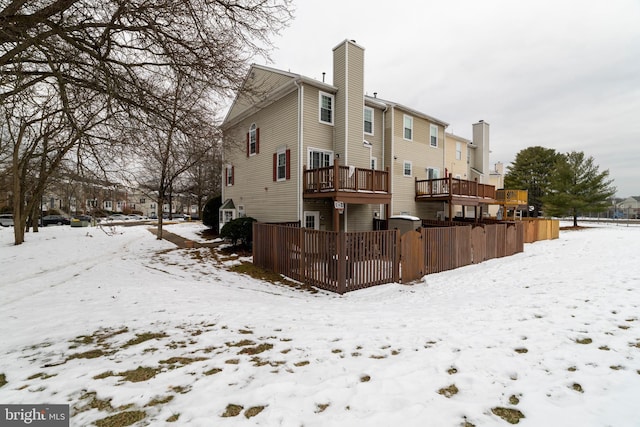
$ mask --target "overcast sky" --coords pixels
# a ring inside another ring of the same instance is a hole
[[[327,72],[326,82],[332,83],[332,49],[345,39],[352,39],[365,48],[365,89],[370,96],[376,91],[379,97],[406,105],[449,123],[448,131],[470,139],[472,123],[482,119],[490,124],[491,162],[510,163],[521,149],[537,145],[564,153],[575,150],[594,157],[601,170],[609,169],[620,198],[640,194],[640,9],[640,0],[617,0],[606,2],[599,0],[423,0],[419,1],[345,0],[297,0],[295,4],[295,17],[290,26],[272,40],[276,48],[267,65],[319,79]]]

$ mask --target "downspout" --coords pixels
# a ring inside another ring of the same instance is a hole
[[[349,113],[348,115],[349,107],[349,60],[348,56],[349,46],[347,43],[345,46],[345,63],[347,68],[345,74],[345,113],[344,111],[345,119],[345,130],[344,153],[344,166],[348,166],[348,141],[349,135],[348,131],[349,127]],[[348,232],[348,203],[346,203],[345,208],[343,214],[344,232]]]
[[[385,133],[386,113],[388,109],[388,104],[385,103],[385,107],[382,113],[382,156],[382,161],[381,170],[385,171],[385,151],[386,147],[385,142]],[[382,218],[382,209],[384,205],[382,203],[379,207],[380,215],[381,219],[387,219],[385,213],[385,218]],[[392,189],[387,189],[390,191]],[[391,171],[388,172],[391,173]],[[386,214],[386,208],[385,211]]]
[[[298,217],[302,228],[304,225],[303,211],[304,207],[302,192],[302,185],[304,169],[303,166],[303,115],[304,87],[296,80],[293,81],[298,89],[298,107],[297,116],[298,124],[297,128],[298,136],[297,134],[298,144],[298,168],[297,191]]]
[[[391,175],[391,189],[392,197],[390,205],[390,214],[393,214],[394,210],[394,200],[393,196],[395,192],[394,188],[395,184],[394,174],[395,162],[395,109],[392,105],[391,110],[391,144],[390,167],[389,172]]]

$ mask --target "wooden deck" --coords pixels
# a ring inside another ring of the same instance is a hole
[[[476,206],[483,204],[495,204],[496,192],[494,185],[481,184],[476,181],[471,181],[450,177],[445,178],[426,180],[415,180],[415,197],[416,201],[442,201],[457,205]]]
[[[521,208],[526,208],[528,205],[528,190],[513,190],[503,189],[496,191],[496,203],[504,206],[508,208],[518,207]]]
[[[358,203],[362,204],[373,203],[389,203],[391,199],[390,186],[390,178],[388,169],[384,171],[346,166],[340,166],[336,164],[332,166],[307,170],[305,167],[303,178],[303,190],[305,198],[332,198],[337,201],[342,201],[346,203]]]

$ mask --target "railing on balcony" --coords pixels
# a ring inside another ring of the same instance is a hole
[[[305,193],[315,193],[345,191],[360,192],[385,193],[389,193],[389,171],[384,171],[344,166],[335,165],[332,166],[307,170],[304,170],[303,188]]]
[[[509,190],[503,189],[501,190],[497,190],[495,200],[500,204],[507,206],[528,205],[528,190]]]
[[[416,198],[420,199],[435,198],[468,197],[487,199],[495,199],[496,191],[494,185],[481,184],[476,181],[471,181],[451,177],[427,180],[415,180],[415,186]]]

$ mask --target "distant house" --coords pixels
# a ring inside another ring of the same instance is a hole
[[[394,215],[411,215],[423,218],[450,218],[466,207],[473,207],[472,216],[481,214],[493,200],[495,187],[490,184],[489,155],[489,124],[482,120],[472,125],[473,139],[469,140],[446,132],[447,122],[402,104],[367,95],[364,86],[364,49],[353,41],[345,40],[333,49],[333,80],[332,84],[298,74],[259,65],[252,66],[223,123],[224,138],[221,225],[239,216],[251,216],[263,222],[298,222],[304,227],[324,230],[367,231],[373,228],[376,220],[384,220]]]
[[[640,196],[633,196],[627,198],[620,202],[616,205],[617,211],[621,212],[622,215],[627,218],[640,218]]]

